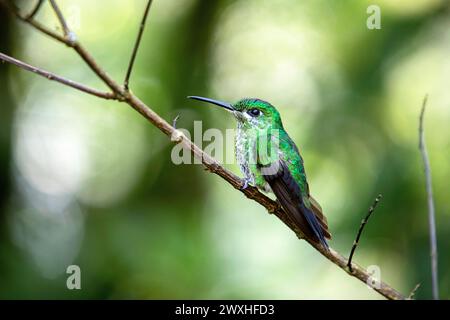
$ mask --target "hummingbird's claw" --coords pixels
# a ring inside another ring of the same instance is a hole
[[[239,188],[242,190],[244,190],[248,188],[250,184],[251,181],[247,178],[244,178],[243,181],[243,183],[241,187]]]

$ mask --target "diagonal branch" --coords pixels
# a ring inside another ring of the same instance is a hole
[[[281,207],[274,201],[260,192],[255,188],[250,186],[246,189],[242,189],[242,180],[233,173],[220,165],[218,161],[206,153],[185,136],[183,133],[175,128],[162,118],[136,96],[130,92],[127,91],[113,79],[103,70],[86,50],[77,42],[72,43],[31,19],[30,21],[25,20],[19,15],[13,11],[20,19],[28,23],[44,33],[61,42],[69,46],[74,48],[97,76],[104,81],[117,97],[118,100],[127,104],[138,112],[145,118],[162,132],[173,139],[171,140],[181,144],[185,148],[191,151],[196,158],[201,160],[202,164],[211,172],[221,177],[237,190],[241,192],[248,198],[256,201],[276,216],[292,230],[300,238],[302,233],[297,228],[289,219]],[[305,240],[331,262],[339,267],[351,276],[356,278],[364,283],[368,283],[372,275],[366,270],[356,264],[352,264],[352,273],[347,269],[347,259],[331,248],[328,252],[321,246],[305,238]],[[384,282],[380,281],[379,285],[372,288],[388,299],[405,299],[405,297],[395,289]]]
[[[83,92],[105,99],[117,99],[115,94],[110,92],[104,92],[84,85],[66,78],[57,75],[51,72],[38,68],[16,59],[9,56],[0,52],[0,60],[10,63],[19,67],[23,69],[39,75],[48,79],[49,80],[58,82]]]
[[[439,300],[438,271],[438,259],[437,240],[435,220],[435,211],[432,188],[431,168],[427,150],[425,140],[425,135],[423,122],[428,96],[425,96],[423,102],[419,120],[419,147],[424,165],[424,170],[426,181],[426,187],[428,207],[428,214],[430,238],[430,251],[431,265],[432,283],[433,299]]]
[[[129,81],[134,64],[137,53],[141,40],[149,11],[150,7],[152,3],[152,0],[148,0],[146,8],[142,19],[137,37],[134,46],[130,60],[126,75],[124,82],[124,87],[127,92],[129,89]]]
[[[347,265],[349,269],[350,272],[353,272],[352,263],[352,259],[356,249],[359,243],[360,238],[364,228],[379,202],[383,195],[379,194],[374,201],[372,205],[369,209],[368,213],[364,219],[362,221],[355,240],[352,246],[351,252],[348,259]]]
[[[52,7],[61,25],[65,38],[72,42],[76,41],[75,40],[75,35],[71,32],[65,19],[55,0],[49,0]]]

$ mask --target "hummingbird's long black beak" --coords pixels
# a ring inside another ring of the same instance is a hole
[[[186,98],[202,101],[209,103],[214,104],[221,107],[231,111],[235,111],[235,110],[231,104],[229,103],[224,102],[208,98],[197,96],[189,96]]]

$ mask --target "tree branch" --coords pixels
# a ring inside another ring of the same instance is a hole
[[[32,19],[33,19],[33,18],[38,12],[42,5],[45,0],[38,0],[37,4],[35,6],[31,12],[27,15],[25,19],[27,20]]]
[[[84,61],[90,68],[111,90],[117,94],[123,91],[120,85],[113,81],[109,75],[100,67],[96,61],[84,47],[77,41],[72,39],[76,39],[76,35],[71,31],[73,35],[70,39],[66,38],[51,30],[45,26],[38,22],[33,19],[27,19],[21,15],[19,10],[8,1],[5,4],[4,0],[1,2],[20,20],[32,26],[39,31],[56,40],[64,44],[69,47],[73,48]],[[121,93],[118,99],[122,98]]]
[[[138,49],[140,44],[144,29],[146,21],[152,1],[153,0],[148,0],[146,8],[142,19],[137,37],[135,43],[129,63],[129,64],[124,82],[124,87],[127,92],[129,89],[129,81],[134,64]]]
[[[177,143],[181,143],[183,147],[191,151],[196,158],[200,159],[205,168],[215,174],[221,177],[237,190],[241,192],[248,198],[257,202],[267,209],[267,211],[274,214],[290,228],[301,239],[301,232],[297,228],[289,219],[281,207],[274,201],[251,186],[245,189],[240,189],[243,183],[241,179],[233,173],[221,166],[216,159],[207,154],[190,140],[180,131],[175,128],[162,118],[136,96],[126,90],[114,80],[99,66],[88,52],[77,42],[72,43],[31,19],[29,22],[16,13],[21,20],[27,22],[38,30],[67,45],[74,48],[97,76],[104,81],[113,92],[119,100],[126,103],[138,112],[151,123]],[[330,261],[345,271],[349,275],[358,279],[364,283],[369,283],[372,275],[363,268],[354,263],[352,267],[353,271],[351,273],[347,267],[347,259],[331,248],[327,251],[319,245],[306,238],[306,241]],[[379,285],[372,288],[388,299],[405,299],[405,297],[395,289],[384,282],[380,281]]]
[[[418,283],[413,289],[410,293],[407,298],[407,300],[412,300],[414,298],[415,294],[421,285],[421,283]]]
[[[1,0],[1,4],[5,7],[14,15],[20,20],[28,24],[29,24],[39,31],[49,36],[54,39],[67,45],[69,45],[64,38],[53,31],[44,26],[35,20],[34,19],[35,14],[26,16],[21,15],[19,9],[10,2],[12,1],[2,0]],[[36,8],[38,9],[40,8],[42,4],[41,5],[37,4],[40,5]]]
[[[419,119],[419,147],[424,165],[424,170],[426,181],[426,187],[428,207],[428,211],[430,246],[431,270],[433,299],[439,300],[438,273],[438,257],[437,240],[435,220],[435,211],[432,188],[431,168],[425,141],[425,135],[423,121],[428,97],[427,94],[424,98]]]
[[[32,72],[48,79],[49,80],[58,82],[83,92],[105,99],[117,99],[115,94],[111,92],[105,92],[92,88],[71,80],[67,79],[45,70],[38,68],[16,59],[9,56],[0,52],[0,60],[10,63],[19,67],[25,70]]]
[[[73,42],[75,41],[75,35],[71,32],[65,19],[55,0],[49,0],[52,7],[60,23],[63,30],[64,35],[67,40]]]
[[[374,201],[372,205],[369,209],[368,213],[364,219],[362,221],[355,240],[352,247],[351,252],[348,259],[347,265],[349,269],[350,272],[353,272],[352,263],[352,259],[355,251],[359,243],[359,240],[364,228],[379,202],[383,195],[379,194]]]

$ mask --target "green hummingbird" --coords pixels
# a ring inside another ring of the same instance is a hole
[[[235,157],[244,176],[243,189],[251,185],[265,192],[273,192],[289,218],[298,228],[303,236],[320,244],[328,251],[328,245],[326,239],[331,239],[331,235],[328,229],[327,219],[323,214],[320,206],[310,194],[304,166],[303,160],[296,145],[285,130],[279,113],[273,105],[260,99],[252,98],[244,98],[233,104],[198,96],[189,96],[188,98],[202,101],[222,107],[232,113],[237,122],[237,131],[235,137]]]

